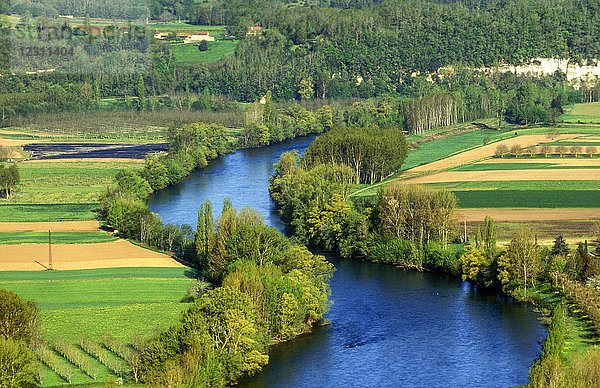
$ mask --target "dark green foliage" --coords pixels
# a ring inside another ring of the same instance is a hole
[[[205,40],[202,40],[198,46],[198,50],[201,51],[207,51],[208,49],[208,42]]]
[[[247,208],[237,213],[226,200],[221,218],[215,227],[210,221],[213,217],[209,206],[204,206],[199,213],[199,229],[201,236],[196,240],[200,255],[209,248],[206,260],[207,272],[216,280],[222,281],[222,286],[202,293],[201,297],[184,313],[180,323],[156,337],[142,353],[140,359],[142,377],[146,382],[154,384],[185,384],[195,386],[223,386],[245,375],[251,375],[259,371],[268,360],[266,349],[270,338],[281,339],[291,338],[307,330],[322,318],[328,307],[329,281],[334,267],[321,256],[315,256],[304,247],[293,245],[274,228],[263,226],[261,215]]]
[[[3,164],[0,164],[0,193],[3,197],[7,198],[11,197],[20,181],[20,177],[18,168],[15,163],[11,163],[8,167]]]
[[[0,387],[27,387],[32,386],[34,373],[36,369],[35,362],[35,357],[29,346],[37,337],[38,333],[37,320],[37,307],[34,301],[25,301],[16,294],[0,288]]]
[[[35,363],[36,358],[33,352],[25,342],[16,340],[12,338],[7,338],[0,336],[0,386],[9,388],[26,387],[34,387],[34,377],[37,367]]]
[[[37,335],[37,308],[35,302],[31,301],[25,301],[16,294],[10,291],[0,289],[0,336],[6,339],[10,338],[17,341],[31,342]]]
[[[368,183],[372,184],[385,178],[399,169],[407,156],[408,146],[405,137],[399,129],[383,129],[368,127],[365,128],[338,128],[318,137],[308,148],[303,158],[307,166],[311,168],[321,164],[342,164],[352,168],[356,175],[356,183]]]
[[[551,254],[554,256],[559,256],[566,257],[570,252],[570,250],[563,236],[561,235],[560,235],[555,239],[554,244],[551,250]]]

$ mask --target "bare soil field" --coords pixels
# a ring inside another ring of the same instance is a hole
[[[99,220],[91,220],[89,221],[73,221],[51,222],[0,222],[0,232],[46,232],[49,230],[52,232],[98,232],[100,229]]]
[[[142,248],[124,240],[114,242],[90,244],[56,244],[52,246],[53,269],[63,270],[128,267],[184,267],[168,255]],[[8,245],[0,246],[0,271],[28,271],[45,270],[43,266],[34,261],[38,261],[44,265],[48,265],[48,246],[44,244],[21,244],[19,245]]]
[[[559,140],[572,139],[583,134],[562,134],[557,136],[553,139],[549,139],[546,135],[526,135],[500,141],[468,151],[437,161],[413,168],[404,172],[404,175],[421,172],[441,170],[480,160],[481,159],[493,156],[498,145],[504,144],[509,148],[518,143],[522,148]]]
[[[404,179],[400,181],[403,183],[414,184],[453,182],[463,182],[484,181],[488,182],[495,181],[526,181],[547,180],[554,181],[559,180],[563,181],[600,180],[600,169],[534,169],[530,170],[504,170],[482,171],[445,171]]]
[[[461,222],[466,219],[467,222],[480,222],[484,220],[485,216],[489,216],[497,222],[543,221],[557,221],[580,220],[600,220],[600,209],[596,208],[592,209],[587,209],[580,208],[576,209],[457,209],[457,217]]]
[[[144,159],[112,158],[67,158],[63,159],[53,159],[33,160],[29,160],[21,162],[23,163],[40,163],[73,162],[108,162],[131,163],[144,163],[145,161]],[[600,158],[599,161],[600,164]]]
[[[100,143],[30,143],[21,147],[30,154],[32,159],[83,159],[96,158],[105,159],[109,158],[144,159],[147,154],[168,150],[168,144],[164,143],[134,144]]]

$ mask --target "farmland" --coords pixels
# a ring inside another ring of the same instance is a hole
[[[198,63],[203,64],[208,64],[216,62],[226,56],[234,54],[233,53],[239,41],[227,40],[216,40],[208,43],[206,51],[200,51],[197,45],[193,44],[175,44],[171,46],[173,50],[177,64],[182,65],[190,65]]]
[[[56,232],[51,235],[52,242],[56,244],[74,244],[97,243],[115,241],[117,238],[106,233],[98,232]],[[0,232],[0,245],[19,244],[48,244],[48,232]]]
[[[600,103],[574,105],[562,118],[566,121],[552,130],[547,127],[536,127],[528,128],[510,127],[501,131],[486,129],[461,128],[434,130],[408,139],[414,142],[401,172],[393,175],[381,183],[373,185],[360,185],[351,197],[372,197],[380,186],[393,182],[426,184],[433,187],[450,189],[457,197],[459,208],[476,211],[479,216],[468,215],[469,230],[474,231],[475,219],[481,221],[485,213],[494,214],[500,219],[499,232],[502,238],[509,238],[516,228],[524,223],[540,228],[540,238],[553,238],[560,233],[570,236],[590,236],[590,231],[598,217],[598,212],[589,208],[600,208],[600,159],[598,155],[600,129],[592,125],[570,124],[573,115],[587,115],[588,123],[600,121]],[[507,154],[498,158],[496,150],[501,143],[506,146]],[[517,146],[521,151],[517,154],[509,154],[510,148]],[[551,147],[542,154],[542,145]],[[523,212],[533,211],[532,215],[528,217]],[[542,224],[534,225],[537,219]]]
[[[58,371],[70,373],[72,384],[85,384],[100,381],[115,380],[118,376],[106,366],[125,365],[125,361],[109,348],[131,348],[158,330],[178,321],[180,313],[188,306],[180,301],[198,274],[186,268],[142,268],[144,267],[63,271],[0,272],[0,287],[16,292],[24,298],[36,300],[40,311],[40,323],[44,339],[49,341],[49,359],[56,360]],[[63,347],[62,342],[73,345],[76,352],[97,375],[95,379],[83,373],[82,369],[76,367],[55,349]],[[40,376],[44,386],[66,385],[67,381],[45,365]],[[82,337],[91,346],[99,346],[101,352],[107,352],[107,358],[114,360],[102,363],[96,358],[81,352]]]

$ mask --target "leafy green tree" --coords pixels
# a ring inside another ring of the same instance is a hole
[[[214,247],[215,237],[214,222],[213,218],[212,205],[211,201],[207,199],[202,203],[198,213],[198,219],[196,233],[196,248],[199,261],[201,265],[206,266],[208,256]]]
[[[16,340],[10,338],[0,337],[0,386],[9,388],[26,387],[34,387],[34,377],[36,370],[36,359],[33,351],[29,348],[25,342]]]
[[[537,251],[538,247],[535,241],[535,237],[534,233],[530,228],[522,227],[517,231],[508,248],[500,257],[498,261],[499,271],[498,277],[505,291],[509,291],[523,286],[523,296],[526,297],[527,289],[528,284],[535,285],[537,275],[540,270],[539,259]]]
[[[564,258],[565,257],[570,254],[570,248],[569,250],[568,245],[562,235],[559,235],[554,241],[554,242],[553,246],[551,250],[551,254],[554,256],[560,256]]]
[[[198,50],[202,52],[207,51],[208,49],[208,42],[206,40],[202,40],[199,44],[198,46]]]
[[[0,289],[0,335],[5,339],[11,339],[19,341],[30,342],[37,336],[38,312],[35,302],[24,300],[13,292],[4,289]]]

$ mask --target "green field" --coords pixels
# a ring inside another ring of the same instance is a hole
[[[600,102],[595,102],[593,103],[589,103],[577,104],[573,106],[565,108],[566,112],[561,116],[562,121],[570,123],[600,123]]]
[[[177,322],[181,314],[189,305],[180,301],[197,275],[196,271],[188,268],[113,268],[106,269],[58,271],[0,272],[0,287],[14,291],[24,298],[36,301],[40,310],[40,322],[43,339],[48,340],[51,346],[59,337],[73,344],[78,343],[82,335],[97,343],[103,343],[103,335],[110,334],[123,344],[131,343],[134,336],[147,337]],[[117,379],[110,371],[96,360],[86,355],[94,367],[100,370],[97,381],[88,376],[59,356],[61,363],[76,369],[72,380],[72,384],[85,384]],[[43,367],[43,386],[68,385],[65,381],[47,367]],[[111,357],[120,360],[117,355],[111,353]]]
[[[73,203],[51,204],[18,204],[0,203],[0,222],[39,222],[62,221],[78,221],[93,220],[97,218],[97,214],[93,211],[98,208],[98,203]]]
[[[402,166],[401,170],[406,170],[424,164],[439,160],[460,152],[482,145],[485,138],[490,142],[497,140],[514,136],[514,131],[504,132],[495,130],[483,129],[474,131],[462,133],[444,138],[426,142],[420,145],[418,149],[409,151],[408,156]]]
[[[225,56],[232,55],[239,41],[225,40],[217,40],[212,42],[208,42],[208,51],[201,51],[198,49],[198,45],[192,43],[184,44],[175,44],[171,46],[177,63],[179,65],[185,65],[201,63],[202,64],[207,64],[216,62]]]
[[[105,191],[107,187],[113,184],[115,174],[123,169],[133,170],[143,168],[143,163],[111,162],[71,162],[67,161],[55,162],[45,162],[23,163],[19,164],[19,171],[21,178],[19,190],[12,201],[22,203],[62,203],[66,202],[75,203],[88,203],[98,201],[98,196]]]
[[[461,208],[596,208],[600,207],[600,194],[597,190],[593,191],[589,190],[576,190],[572,191],[562,190],[480,190],[464,191],[452,190],[458,199],[458,207]]]
[[[569,191],[597,191],[600,195],[600,182],[593,180],[582,181],[541,180],[537,181],[470,181],[458,182],[436,183],[428,184],[429,186],[438,187],[444,187],[453,190],[514,190],[518,191],[535,190],[542,191],[546,190]]]
[[[96,243],[108,242],[118,240],[118,238],[103,232],[56,232],[51,234],[52,243],[59,244],[73,244]],[[0,232],[0,244],[48,244],[48,233],[44,232]]]

